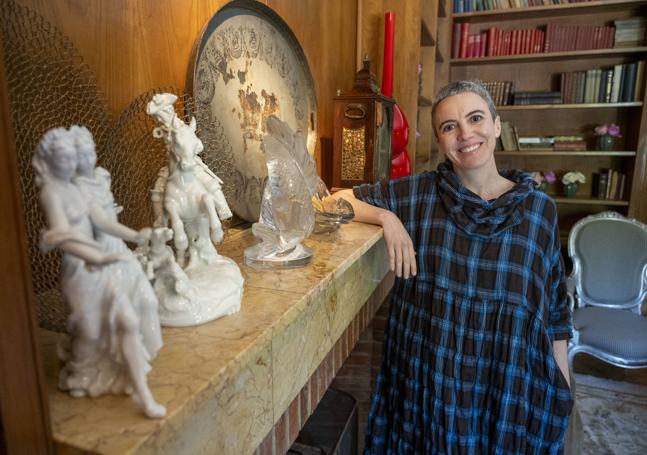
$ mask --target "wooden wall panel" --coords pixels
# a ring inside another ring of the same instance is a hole
[[[217,10],[226,4],[228,0],[110,0],[18,0],[19,3],[36,11],[70,37],[97,78],[100,87],[106,95],[109,107],[114,115],[118,115],[136,96],[149,89],[162,86],[172,86],[184,89],[193,46],[204,26]],[[355,0],[265,0],[262,2],[276,11],[292,29],[305,52],[315,81],[318,104],[318,132],[320,137],[332,137],[332,99],[337,88],[349,90],[355,73],[357,5]]]
[[[137,0],[18,0],[19,3],[36,11],[71,39],[98,80],[98,84],[105,94],[111,111],[117,116],[136,96],[149,89],[161,86],[172,86],[184,88],[189,60],[194,43],[208,19],[227,1],[223,0]]]
[[[45,390],[39,351],[36,339],[36,327],[31,276],[28,261],[23,209],[22,211],[13,129],[9,115],[2,46],[0,44],[0,180],[2,187],[0,194],[0,287],[2,294],[0,302],[0,453],[21,453],[38,454],[53,453],[50,434],[49,411]]]
[[[409,123],[409,142],[407,148],[412,165],[415,170],[416,139],[415,135],[417,124],[418,64],[420,60],[421,0],[359,0],[361,4],[361,9],[363,13],[360,47],[363,55],[367,53],[371,61],[373,70],[381,86],[384,33],[384,13],[388,11],[395,11],[394,82],[393,95],[403,111]]]
[[[318,138],[329,138],[332,144],[333,130],[333,99],[337,89],[345,91],[351,90],[356,70],[357,5],[355,0],[268,0],[267,4],[282,17],[291,28],[304,50],[314,79],[318,105]],[[332,149],[320,151],[318,162],[325,160],[332,162]]]
[[[95,75],[114,115],[118,115],[136,96],[149,89],[161,86],[184,88],[193,45],[207,21],[227,0],[56,0],[16,0],[21,4],[34,10],[70,37]],[[396,11],[396,38],[394,95],[403,109],[411,127],[409,148],[410,156],[415,157],[415,138],[420,28],[420,0],[266,0],[262,0],[280,15],[293,30],[305,51],[315,80],[318,103],[319,137],[332,138],[332,98],[338,88],[345,92],[351,88],[357,62],[357,13],[359,1],[363,11],[360,47],[373,60],[375,72],[381,81],[384,11]]]

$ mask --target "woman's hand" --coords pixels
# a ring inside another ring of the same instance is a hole
[[[397,277],[403,277],[406,279],[417,274],[416,254],[413,248],[413,243],[408,233],[400,220],[394,213],[385,210],[380,215],[380,223],[384,231],[384,235],[389,256],[390,270],[395,272]]]

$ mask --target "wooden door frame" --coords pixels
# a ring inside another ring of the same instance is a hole
[[[28,258],[24,213],[22,208],[15,143],[9,107],[9,97],[5,74],[4,51],[0,42],[0,259],[0,289],[2,293],[0,300],[0,427],[0,454],[5,453],[53,454],[48,402],[45,390],[42,364],[37,341],[37,327],[30,269]]]

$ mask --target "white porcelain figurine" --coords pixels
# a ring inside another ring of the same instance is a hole
[[[197,290],[191,283],[187,275],[177,263],[172,248],[165,244],[173,238],[173,230],[165,227],[157,227],[152,230],[149,244],[139,249],[140,260],[146,268],[149,279],[154,280],[154,289],[160,303],[160,316],[163,321],[175,318],[178,313],[198,317],[200,313],[199,300]]]
[[[74,396],[98,396],[103,394],[129,393],[149,418],[159,418],[165,415],[165,408],[154,401],[146,380],[150,362],[162,345],[157,309],[157,300],[137,260],[121,239],[140,244],[144,243],[150,233],[149,228],[137,232],[119,223],[116,218],[117,213],[110,189],[110,175],[103,169],[94,167],[96,157],[91,134],[84,128],[54,128],[45,134],[38,145],[33,161],[42,206],[48,227],[41,236],[41,249],[45,252],[57,247],[63,251],[60,284],[62,294],[71,311],[67,325],[68,335],[59,347],[59,356],[65,363],[59,375],[59,387]]]
[[[203,150],[203,144],[197,136],[195,118],[188,125],[178,118],[173,107],[177,97],[172,94],[156,94],[147,106],[147,112],[161,124],[153,132],[154,136],[164,140],[168,151],[169,166],[161,169],[152,192],[152,197],[156,227],[166,227],[169,222],[173,231],[177,262],[184,270],[197,294],[197,300],[185,305],[169,307],[165,303],[175,300],[166,293],[158,296],[162,299],[161,321],[164,326],[183,326],[199,324],[239,311],[242,298],[243,277],[234,261],[218,254],[214,245],[223,240],[222,221],[232,216],[221,189],[222,181],[204,164],[199,155]],[[154,286],[159,290],[169,290],[168,286]]]

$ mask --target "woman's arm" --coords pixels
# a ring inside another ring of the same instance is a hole
[[[349,189],[337,192],[332,196],[336,199],[342,198],[348,201],[353,207],[355,214],[355,221],[378,225],[383,228],[389,256],[390,266],[390,270],[395,271],[397,277],[401,277],[408,278],[417,274],[417,268],[415,254],[413,247],[413,243],[408,233],[399,218],[392,212],[366,203],[355,198],[353,191]]]
[[[567,340],[555,340],[553,343],[553,354],[558,365],[561,371],[569,386],[570,386],[570,378],[568,362],[567,349]]]
[[[122,255],[105,255],[98,247],[93,245],[95,242],[91,239],[82,238],[80,234],[72,228],[69,224],[62,205],[59,195],[54,191],[44,186],[40,194],[40,199],[50,233],[54,233],[54,236],[62,239],[51,247],[56,246],[66,253],[77,257],[94,266],[99,266],[108,264],[125,259]]]
[[[150,229],[143,229],[139,232],[136,231],[120,223],[109,219],[104,210],[97,205],[93,205],[90,209],[90,216],[94,226],[101,231],[124,240],[142,245],[150,236]]]

